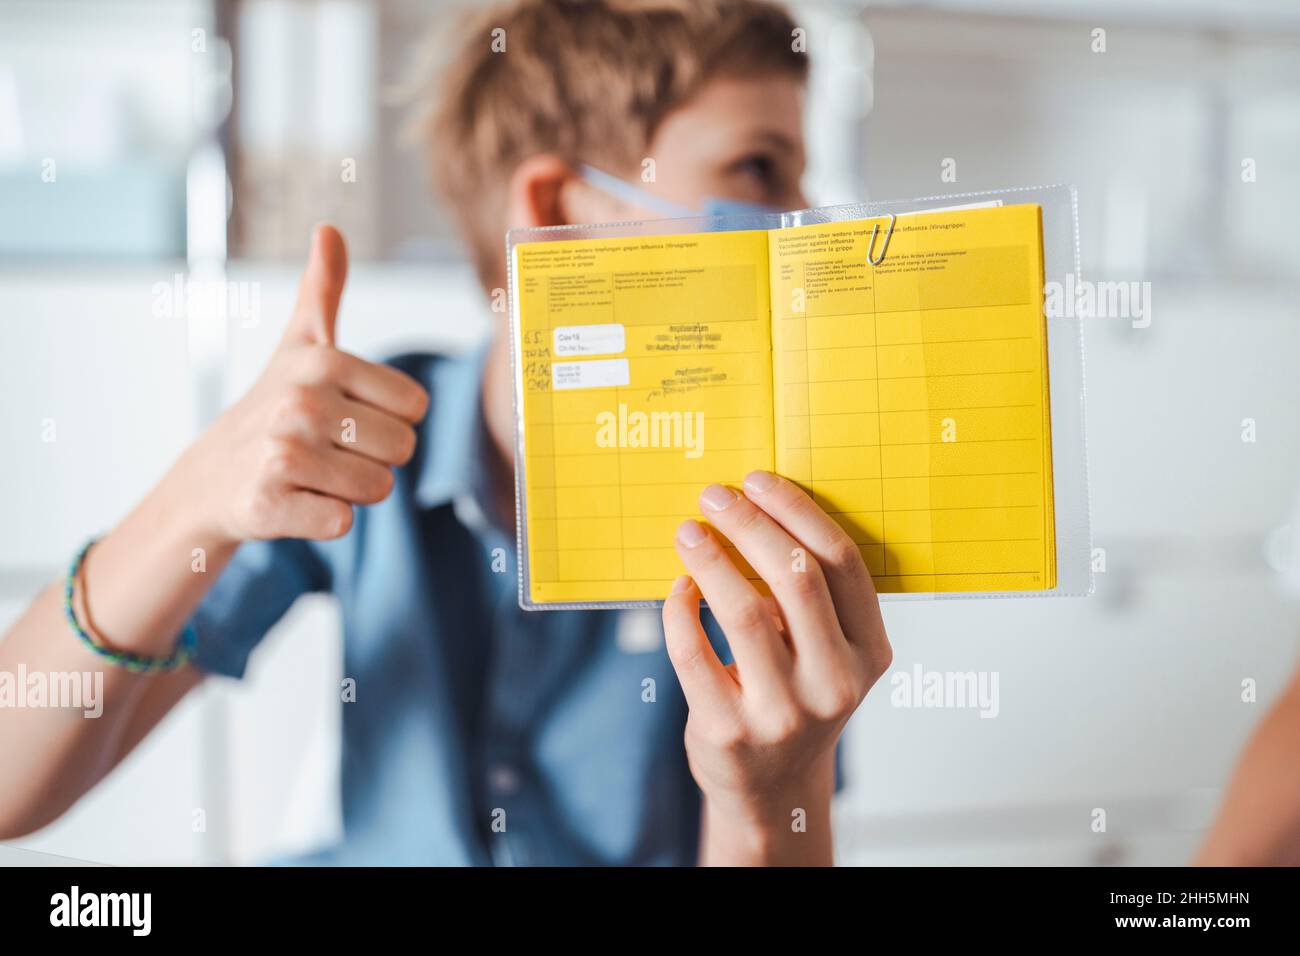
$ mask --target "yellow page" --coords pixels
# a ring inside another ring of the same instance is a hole
[[[662,599],[683,569],[673,547],[676,526],[687,517],[699,518],[698,494],[711,481],[738,485],[749,470],[774,467],[767,232],[749,231],[519,244],[514,250],[521,382],[529,596],[534,603],[587,602]]]
[[[826,224],[772,231],[770,239],[772,284],[776,457],[777,471],[801,484],[854,537],[881,592],[926,592],[1032,590],[1055,587],[1056,577],[1050,426],[1040,207],[1015,206],[899,216],[881,266],[866,261],[873,225],[881,226],[872,257],[879,257],[889,219]]]

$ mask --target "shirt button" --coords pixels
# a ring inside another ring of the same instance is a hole
[[[618,647],[622,652],[629,654],[640,654],[654,652],[664,646],[664,637],[661,613],[646,609],[632,609],[620,613],[617,620],[615,640]]]
[[[511,795],[518,791],[520,784],[519,775],[511,766],[499,764],[492,767],[489,772],[488,779],[489,785],[493,792],[504,795]]]

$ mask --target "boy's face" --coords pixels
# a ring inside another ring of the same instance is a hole
[[[615,171],[642,190],[689,209],[699,209],[706,198],[737,200],[783,210],[807,207],[800,183],[805,164],[802,130],[802,84],[792,78],[777,74],[759,78],[721,77],[708,82],[695,97],[663,118],[645,155],[655,163],[653,180],[640,168]],[[555,222],[594,223],[663,215],[618,199],[577,179],[566,167],[568,176]]]
[[[648,192],[683,207],[699,210],[706,198],[735,200],[785,211],[809,206],[800,184],[806,161],[802,133],[803,83],[787,75],[775,74],[759,77],[718,77],[706,83],[695,97],[663,118],[644,157],[655,160],[653,181],[638,167],[628,170],[609,170]],[[590,224],[638,218],[661,218],[663,214],[621,200],[583,181],[571,165],[555,155],[539,155],[521,163],[508,184],[506,228],[520,228],[566,224]],[[501,261],[497,281],[484,283],[487,289],[504,285],[505,269]]]
[[[720,77],[707,83],[692,100],[665,117],[652,140],[648,155],[655,160],[656,180],[643,186],[680,205],[698,209],[704,197],[723,198],[764,205],[780,210],[805,208],[808,204],[800,185],[806,161],[802,132],[802,105],[803,85],[791,77],[775,74],[763,77]]]

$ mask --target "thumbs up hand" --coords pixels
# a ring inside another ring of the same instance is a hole
[[[333,226],[321,225],[314,230],[307,264],[300,281],[298,298],[292,315],[284,334],[282,345],[305,344],[333,345],[338,309],[347,275],[348,263],[346,246],[340,233]]]
[[[396,370],[340,351],[334,345],[337,314],[347,272],[347,253],[341,234],[328,225],[316,229],[294,312],[268,367],[247,395],[223,414],[182,459],[188,482],[201,488],[203,519],[211,533],[225,542],[287,537],[317,539],[337,538],[352,528],[352,505],[383,501],[394,485],[393,467],[408,462],[416,446],[415,424],[425,415],[429,396],[417,381]]]

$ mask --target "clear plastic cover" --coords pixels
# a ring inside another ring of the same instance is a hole
[[[1080,276],[1076,191],[1072,185],[1052,185],[839,205],[780,213],[642,220],[509,231],[507,245],[516,446],[516,509],[520,607],[529,610],[600,609],[662,606],[662,600],[538,602],[532,597],[529,561],[524,401],[527,360],[522,333],[516,247],[524,243],[636,237],[744,230],[771,230],[962,208],[1035,204],[1041,208],[1043,259],[1045,287],[1071,288]],[[1030,590],[881,593],[881,601],[1060,596],[1080,597],[1091,594],[1094,588],[1085,429],[1085,381],[1082,326],[1078,317],[1048,313],[1045,318],[1050,412],[1051,462],[1055,531],[1055,587]]]

